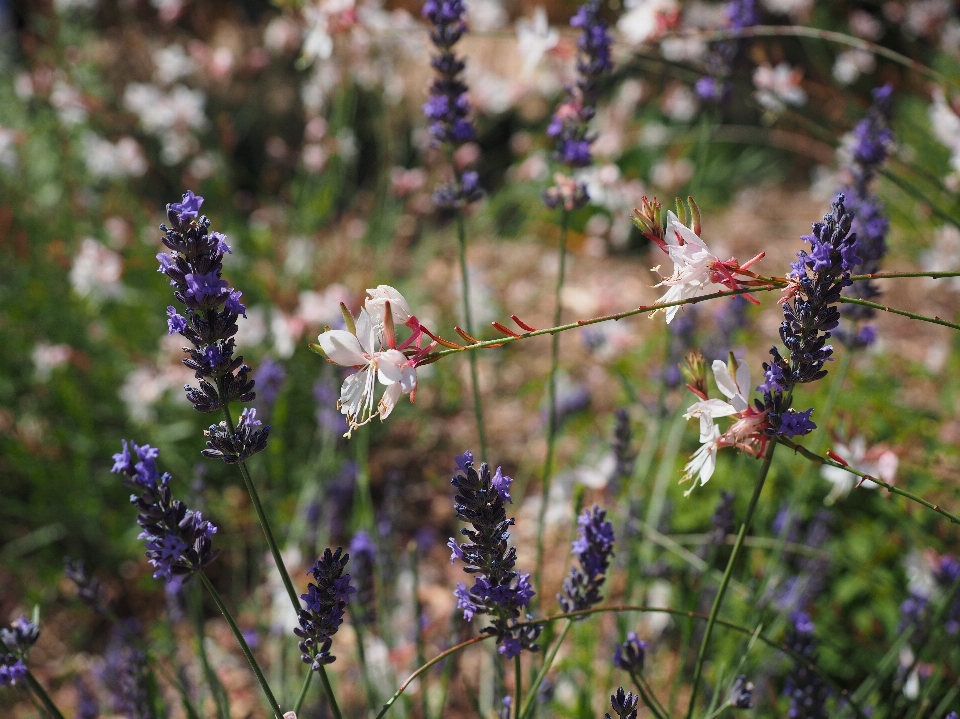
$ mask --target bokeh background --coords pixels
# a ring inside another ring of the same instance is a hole
[[[325,545],[347,545],[358,529],[371,530],[378,543],[380,610],[370,661],[383,693],[416,666],[418,612],[428,658],[466,626],[452,615],[459,568],[449,566],[444,540],[456,530],[448,481],[453,455],[476,446],[466,361],[454,356],[422,370],[417,402],[345,439],[336,403],[342,374],[306,348],[323,327],[338,323],[340,301],[357,311],[369,286],[395,285],[427,326],[452,337],[461,290],[452,215],[435,209],[431,190],[450,173],[445,154],[432,146],[421,109],[430,75],[430,43],[416,3],[334,0],[313,3],[193,0],[1,0],[0,16],[0,621],[39,608],[44,630],[31,664],[65,708],[77,705],[79,676],[113,717],[102,675],[110,670],[111,622],[79,606],[61,570],[64,555],[83,559],[105,584],[116,615],[135,619],[168,660],[196,676],[189,593],[163,592],[143,559],[128,491],[109,470],[122,437],[157,446],[179,489],[218,523],[222,556],[210,570],[288,695],[301,672],[281,590],[270,570],[248,499],[235,470],[199,456],[208,419],[193,412],[183,395],[182,340],[166,334],[167,281],[155,271],[164,206],[189,189],[206,198],[202,209],[233,244],[224,272],[248,305],[237,342],[258,380],[257,409],[272,428],[269,447],[251,465],[297,576]],[[568,321],[651,304],[661,256],[628,220],[643,196],[695,195],[704,213],[704,237],[719,256],[767,254],[758,271],[780,276],[846,177],[850,131],[867,109],[874,86],[893,84],[895,151],[876,187],[891,220],[885,269],[960,269],[960,105],[922,74],[875,54],[813,38],[759,38],[743,41],[727,103],[707,104],[694,91],[709,45],[674,33],[725,25],[723,3],[614,0],[604,6],[615,36],[615,74],[604,87],[588,184],[593,203],[573,215],[563,310]],[[668,329],[643,315],[562,335],[557,472],[547,510],[550,544],[542,592],[552,598],[565,572],[573,511],[585,503],[605,501],[627,544],[616,564],[643,577],[634,599],[696,609],[703,602],[698,582],[724,564],[727,550],[701,551],[722,491],[745,507],[756,463],[730,454],[710,483],[685,500],[675,480],[698,439],[680,416],[690,400],[676,369],[686,351],[700,346],[710,361],[735,350],[756,369],[777,337],[781,310],[769,295],[759,308],[727,301],[686,309]],[[560,219],[539,200],[554,171],[546,125],[575,69],[574,4],[468,0],[470,31],[461,44],[479,136],[454,161],[477,164],[485,195],[468,214],[469,273],[476,326],[517,315],[538,328],[551,323]],[[823,664],[844,686],[856,686],[899,633],[901,603],[928,580],[940,555],[960,550],[958,532],[937,516],[876,491],[842,492],[816,468],[784,451],[778,456],[756,525],[758,534],[806,545],[806,556],[752,551],[741,589],[760,593],[781,628],[792,576],[817,575],[816,612]],[[893,468],[896,483],[956,511],[960,501],[957,334],[945,328],[881,315],[876,344],[855,352],[839,351],[845,377],[805,388],[799,404],[818,407],[814,449],[845,448],[867,472]],[[479,370],[493,463],[515,478],[515,539],[522,564],[531,565],[545,440],[549,340],[542,338],[483,352]],[[872,41],[960,79],[958,4],[944,0],[875,3],[765,0],[757,5],[763,24],[804,24]],[[639,630],[653,645],[650,676],[666,693],[683,667],[684,625],[652,617],[598,620],[604,632],[582,631],[560,656],[549,716],[599,716],[612,681],[607,661],[616,631]],[[251,676],[215,608],[196,607],[235,717],[265,716]],[[899,308],[956,320],[960,280],[881,281],[885,301]],[[480,653],[453,670],[448,716],[492,712],[493,664]],[[782,664],[750,655],[760,716],[782,716]],[[614,410],[624,407],[630,418],[638,464],[630,477],[615,477],[612,449]],[[346,628],[341,659],[333,668],[349,708],[365,701]],[[955,650],[923,664],[946,687],[960,670]],[[19,694],[0,689],[3,716],[38,716]],[[415,609],[411,552],[419,558]],[[751,616],[740,594],[731,613]],[[893,696],[906,680],[890,670]],[[420,716],[414,701],[393,711]],[[735,658],[736,637],[719,642]]]

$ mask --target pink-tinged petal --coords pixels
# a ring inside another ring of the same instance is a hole
[[[402,353],[396,350],[390,350],[380,353],[377,358],[378,378],[382,384],[389,385],[402,381],[402,365],[406,363],[406,358]]]
[[[345,330],[331,330],[318,335],[318,342],[326,355],[330,360],[340,365],[349,367],[367,364],[367,360],[364,356],[362,347],[357,337]]]
[[[360,314],[356,322],[357,337],[364,352],[371,355],[379,349],[377,345],[375,328],[370,316],[365,309],[361,309]]]
[[[368,298],[365,303],[365,307],[376,323],[382,324],[384,320],[384,310],[386,301],[390,302],[392,314],[395,322],[399,324],[405,324],[413,316],[408,303],[402,295],[394,288],[388,285],[380,285],[375,288],[367,289]]]
[[[416,370],[413,366],[407,365],[402,368],[402,374],[401,385],[403,394],[409,394],[415,390],[417,386],[417,375]]]
[[[398,381],[388,387],[378,405],[378,410],[380,415],[381,421],[385,420],[392,412],[396,405],[401,395],[401,385]]]

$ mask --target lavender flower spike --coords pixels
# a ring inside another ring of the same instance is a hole
[[[462,559],[465,572],[474,576],[474,585],[469,589],[461,582],[454,593],[466,620],[471,621],[476,614],[489,614],[493,623],[481,631],[497,637],[500,652],[507,660],[516,656],[524,649],[537,652],[540,647],[536,643],[541,627],[516,627],[517,621],[535,593],[529,582],[529,575],[515,571],[516,549],[508,546],[509,534],[507,530],[515,521],[505,516],[505,487],[496,485],[486,462],[477,469],[474,465],[472,453],[466,452],[456,458],[457,466],[451,482],[457,491],[454,507],[458,518],[472,525],[472,529],[463,528],[459,532],[469,540],[460,545],[452,537],[448,543],[452,550],[451,561]]]
[[[718,103],[728,98],[730,93],[730,84],[729,79],[741,50],[742,40],[726,40],[714,44],[705,59],[706,69],[710,74],[701,77],[695,85],[696,92],[703,100]],[[727,6],[726,14],[727,24],[732,29],[741,29],[757,24],[759,20],[755,0],[732,0]]]
[[[439,54],[433,57],[431,64],[437,74],[429,87],[429,98],[422,108],[426,117],[430,122],[430,131],[435,143],[446,147],[452,151],[464,144],[475,139],[476,133],[469,116],[471,107],[467,94],[467,87],[462,78],[466,63],[454,53],[453,48],[466,29],[464,18],[466,9],[462,0],[428,0],[424,3],[421,15],[433,25],[430,37]],[[455,183],[438,188],[435,194],[435,203],[441,207],[458,207],[476,200],[480,196],[477,172],[467,171],[458,177]]]
[[[0,687],[9,686],[14,686],[25,679],[28,671],[25,662],[32,648],[39,636],[39,627],[22,616],[12,622],[9,628],[0,629]]]
[[[563,594],[558,595],[558,602],[565,613],[587,609],[602,601],[601,591],[610,559],[613,554],[614,536],[612,524],[605,520],[605,510],[595,505],[592,510],[584,510],[578,519],[578,538],[573,544],[572,551],[580,563],[580,567],[572,566],[568,575],[563,584]]]
[[[618,643],[615,647],[613,658],[614,665],[619,668],[631,673],[639,673],[643,671],[645,662],[645,655],[648,648],[647,642],[640,640],[635,632],[629,632],[624,643]]]
[[[854,216],[845,208],[845,196],[841,193],[833,203],[832,212],[813,225],[813,234],[801,238],[811,244],[810,252],[800,251],[790,273],[791,285],[782,301],[784,319],[780,329],[781,338],[788,351],[788,357],[783,357],[775,346],[771,349],[772,361],[763,365],[766,381],[757,388],[764,393],[763,403],[757,402],[758,410],[765,411],[769,426],[766,433],[792,437],[806,434],[816,428],[810,417],[812,409],[798,413],[790,408],[792,389],[798,384],[812,382],[826,376],[825,363],[831,359],[833,348],[827,342],[839,324],[840,314],[837,308],[842,290],[852,284],[850,277],[852,270],[863,262],[857,254],[857,235],[851,231]]]
[[[135,443],[123,441],[123,452],[114,455],[115,464],[112,472],[126,475],[125,483],[140,490],[140,495],[131,495],[131,502],[139,511],[137,522],[143,530],[138,537],[146,542],[146,555],[155,569],[154,578],[171,581],[175,576],[187,581],[213,561],[219,554],[219,550],[213,550],[211,538],[217,531],[217,527],[203,518],[200,512],[188,509],[182,501],[173,499],[169,485],[171,478],[169,473],[159,474],[155,462],[160,452],[148,445],[139,446]],[[135,463],[129,451],[130,446],[140,461]]]
[[[350,595],[356,591],[350,584],[350,574],[343,574],[349,557],[339,546],[334,553],[328,547],[310,570],[316,583],[308,583],[308,592],[300,596],[307,608],[298,612],[299,627],[294,629],[294,633],[300,640],[299,645],[302,661],[311,666],[312,670],[319,671],[323,666],[334,662],[336,658],[330,651],[333,637],[337,632],[343,620],[345,608]]]
[[[794,612],[791,616],[792,626],[786,639],[786,644],[795,652],[803,657],[804,661],[797,661],[788,676],[784,693],[792,699],[789,714],[790,719],[828,719],[826,708],[828,689],[821,677],[811,668],[816,659],[816,643],[814,637],[814,624],[805,612]]]
[[[888,84],[873,90],[873,103],[866,116],[854,129],[849,170],[853,182],[841,191],[847,199],[847,206],[854,215],[853,229],[857,236],[856,250],[862,261],[862,273],[871,274],[879,271],[881,261],[887,250],[885,239],[889,228],[889,221],[884,212],[883,204],[871,189],[890,152],[893,142],[893,134],[889,126],[892,101],[892,86]],[[871,301],[880,294],[880,290],[869,280],[856,281],[843,294]],[[867,327],[858,332],[839,333],[844,343],[853,346],[863,346],[875,340],[875,332],[863,332],[874,328]],[[855,305],[844,305],[840,313],[854,320],[868,319],[876,313],[872,308]]]
[[[199,412],[216,412],[233,401],[248,402],[255,398],[254,381],[249,377],[250,368],[244,364],[241,356],[234,356],[238,317],[245,314],[245,307],[240,300],[242,294],[221,278],[223,256],[231,251],[224,235],[210,231],[210,220],[198,214],[204,199],[188,191],[181,202],[167,205],[167,217],[171,227],[161,225],[163,243],[171,252],[158,254],[159,271],[169,278],[176,300],[186,307],[182,316],[174,306],[166,308],[169,334],[178,333],[193,345],[183,349],[189,356],[182,361],[194,372],[199,386],[185,386],[186,396]],[[213,454],[229,462],[262,450],[265,446],[269,427],[254,433],[244,426],[232,433],[224,423],[221,431],[214,432]]]
[[[620,686],[616,693],[611,696],[611,707],[619,719],[637,719],[638,713],[639,696],[635,695],[631,692],[627,692]],[[604,719],[612,719],[611,715],[607,712]]]
[[[574,170],[588,166],[592,163],[591,145],[595,138],[589,131],[589,124],[596,113],[600,79],[612,69],[611,42],[606,23],[600,18],[600,0],[586,0],[569,23],[579,29],[577,66],[578,78],[575,86],[567,88],[567,97],[555,113],[546,131],[555,141],[555,159],[567,168],[567,174],[557,173],[554,185],[545,191],[543,201],[549,208],[562,207],[569,211],[584,206],[589,199],[585,185],[570,176]]]

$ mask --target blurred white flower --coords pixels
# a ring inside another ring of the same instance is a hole
[[[899,461],[896,454],[880,445],[868,449],[865,438],[857,436],[847,445],[840,443],[835,444],[833,453],[842,458],[854,469],[877,478],[889,484],[894,483]],[[861,478],[838,467],[823,465],[821,469],[821,476],[832,484],[833,488],[824,501],[828,505],[833,504],[836,500],[847,496]],[[880,486],[869,480],[864,480],[861,486],[868,489],[874,489]]]
[[[924,270],[932,272],[948,272],[960,269],[960,230],[952,225],[946,225],[935,231],[933,245],[920,254],[920,263]],[[929,279],[930,284],[936,283],[937,287],[946,286],[955,291],[960,291],[960,278],[948,278],[939,280]]]
[[[860,49],[852,49],[838,54],[833,67],[833,77],[842,85],[849,85],[856,81],[863,74],[868,74],[873,72],[876,66],[876,62],[873,53]]]
[[[267,337],[268,331],[265,308],[259,306],[254,307],[247,307],[245,320],[238,323],[238,331],[235,336],[237,346],[246,351],[250,348],[259,347]]]
[[[70,359],[72,352],[72,348],[65,344],[51,345],[41,341],[34,348],[32,355],[36,377],[41,382],[46,381],[50,378],[54,369],[67,363]]]
[[[508,20],[508,16],[500,0],[470,0],[467,4],[467,15],[470,31],[481,33],[496,31],[504,27]]]
[[[18,161],[18,157],[15,148],[18,133],[14,130],[0,126],[0,166],[4,167],[11,170],[16,168]]]
[[[778,113],[784,111],[786,104],[798,106],[805,104],[807,97],[805,92],[800,86],[802,73],[786,63],[780,63],[775,67],[764,65],[756,68],[753,77],[753,82],[756,89],[755,96],[759,104],[768,110]]]
[[[61,78],[57,78],[54,82],[50,97],[51,104],[55,109],[60,121],[68,125],[80,124],[87,119],[88,111],[80,91]]]
[[[298,306],[295,315],[307,325],[317,327],[334,326],[342,322],[340,303],[346,304],[350,298],[350,293],[346,287],[338,283],[330,285],[321,292],[309,291],[304,291],[300,293]]]
[[[858,37],[870,41],[876,41],[883,35],[884,29],[883,23],[876,17],[865,10],[857,9],[849,13],[848,20],[852,33]]]
[[[695,168],[693,162],[687,158],[680,158],[676,160],[664,158],[653,165],[650,171],[650,181],[654,185],[668,191],[673,191],[682,186],[692,178]]]
[[[929,118],[934,136],[951,151],[951,165],[955,171],[960,172],[960,116],[954,106],[947,98],[941,87],[936,87],[933,92],[933,103],[928,110]]]
[[[696,114],[700,106],[699,98],[687,85],[677,84],[665,92],[661,100],[661,106],[665,115],[676,122],[689,122]]]
[[[771,12],[776,14],[789,16],[793,20],[798,21],[805,20],[809,15],[814,5],[814,0],[761,0],[762,5]]]
[[[124,137],[119,140],[115,144],[90,132],[84,137],[83,144],[84,159],[88,170],[94,178],[103,179],[113,179],[130,176],[135,177],[140,177],[148,170],[148,164],[141,147],[133,137]]]
[[[702,59],[706,52],[707,46],[705,42],[696,38],[667,38],[662,41],[660,46],[663,57],[667,60],[672,62],[693,61],[698,61]]]
[[[538,66],[546,53],[556,47],[559,41],[559,31],[554,28],[550,27],[546,12],[541,5],[535,8],[532,20],[525,17],[518,19],[516,23],[516,33],[518,41],[518,49],[524,60],[524,64],[520,74],[521,77],[529,76]]]
[[[679,3],[675,0],[626,0],[625,5],[626,10],[617,23],[617,29],[627,43],[638,45],[663,32],[676,17],[680,8]]]
[[[86,238],[81,244],[80,249],[74,259],[70,274],[71,285],[77,294],[101,299],[119,297],[124,290],[120,280],[123,269],[123,263],[120,255],[91,238]]]
[[[154,50],[151,55],[154,66],[154,80],[163,85],[169,85],[176,81],[193,73],[197,68],[197,62],[187,54],[182,45],[177,44]]]
[[[301,37],[299,26],[286,16],[280,15],[269,22],[264,32],[264,45],[272,54],[280,54],[293,51],[299,46]]]

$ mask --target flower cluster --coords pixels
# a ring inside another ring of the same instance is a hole
[[[667,254],[674,264],[673,273],[669,276],[661,275],[662,281],[657,285],[669,288],[656,304],[673,303],[724,290],[740,290],[752,281],[739,279],[739,275],[753,276],[748,268],[764,257],[763,252],[741,265],[735,258],[724,261],[711,252],[701,237],[701,219],[699,209],[692,198],[688,198],[691,226],[686,226],[687,214],[678,198],[677,203],[678,215],[669,210],[666,215],[666,228],[662,223],[661,204],[655,199],[651,202],[644,197],[640,208],[636,209],[632,220],[641,232]],[[664,309],[668,325],[680,310],[679,304]],[[744,297],[755,304],[760,303],[747,293]],[[659,273],[659,266],[652,269]]]
[[[402,395],[409,395],[412,403],[415,398],[417,383],[416,367],[434,347],[434,342],[422,348],[424,330],[401,294],[392,287],[382,285],[367,291],[368,296],[358,318],[354,319],[342,305],[347,330],[327,330],[318,336],[318,345],[310,345],[314,350],[319,349],[329,361],[342,366],[355,368],[359,371],[347,377],[342,384],[338,407],[347,420],[348,430],[345,436],[350,437],[353,430],[368,423],[377,415],[384,420],[390,415]],[[413,332],[403,343],[397,344],[396,324],[407,325]],[[374,388],[377,380],[387,388],[374,410]]]
[[[563,593],[557,596],[558,602],[565,613],[587,609],[602,601],[601,591],[610,559],[613,555],[614,535],[612,524],[605,519],[606,511],[595,505],[592,510],[585,509],[578,519],[578,539],[572,544],[572,552],[576,557],[581,567],[571,566],[570,571],[563,583]]]
[[[638,713],[639,696],[625,690],[620,686],[616,693],[611,696],[611,707],[619,719],[637,719]],[[605,713],[605,719],[612,719],[611,714]]]
[[[597,0],[586,0],[569,23],[579,29],[577,64],[578,78],[575,86],[568,88],[566,98],[554,115],[547,129],[547,134],[555,140],[555,159],[570,171],[592,164],[591,144],[595,138],[589,131],[589,124],[596,114],[600,78],[611,70],[611,41],[606,24],[600,17],[601,3]],[[545,191],[544,201],[547,206],[572,210],[583,206],[589,199],[585,184],[562,173],[557,173],[554,186]]]
[[[451,562],[460,559],[464,564],[464,571],[475,576],[473,587],[468,590],[465,584],[459,583],[454,593],[465,618],[469,622],[477,614],[491,614],[492,624],[481,631],[497,636],[499,652],[509,659],[517,655],[524,649],[536,652],[540,647],[535,643],[541,627],[517,627],[517,621],[535,593],[529,581],[529,575],[515,572],[516,548],[508,546],[509,534],[507,530],[515,521],[506,517],[504,501],[510,501],[509,488],[512,479],[504,475],[499,467],[493,476],[486,462],[475,468],[472,453],[468,451],[456,457],[457,466],[451,481],[457,492],[454,505],[459,519],[472,525],[472,529],[462,528],[459,532],[469,540],[461,545],[452,537],[447,544],[452,549]]]
[[[168,277],[177,301],[185,306],[185,314],[181,315],[173,305],[167,308],[169,334],[178,333],[193,345],[183,350],[189,355],[182,362],[195,373],[199,387],[185,386],[185,393],[197,411],[214,413],[233,401],[248,402],[255,398],[253,379],[249,377],[250,368],[243,364],[242,356],[234,356],[238,319],[247,310],[240,300],[242,294],[221,278],[223,256],[232,251],[223,234],[210,231],[210,222],[206,216],[198,216],[204,199],[188,191],[181,202],[167,205],[167,217],[171,227],[161,225],[163,243],[171,252],[156,255],[160,263],[159,271]],[[265,427],[255,438],[246,432],[227,439],[231,444],[244,446],[241,451],[220,454],[226,462],[241,454],[247,456],[264,448],[269,427]]]
[[[349,557],[339,546],[334,553],[328,547],[309,572],[315,580],[308,584],[308,592],[300,596],[306,606],[306,610],[300,610],[298,616],[300,626],[292,631],[300,640],[301,659],[315,671],[319,671],[323,665],[334,663],[336,657],[330,653],[333,638],[342,623],[349,595],[357,591],[350,585],[350,574],[343,574]]]
[[[893,141],[893,134],[889,126],[892,98],[892,86],[888,84],[873,90],[873,103],[866,116],[854,129],[849,168],[851,183],[842,190],[849,211],[854,215],[853,228],[857,237],[856,252],[862,261],[862,272],[867,275],[879,271],[881,261],[887,250],[885,239],[890,223],[884,212],[884,206],[870,187],[888,157]],[[861,280],[854,283],[844,291],[849,296],[872,301],[881,292],[871,280]],[[848,344],[855,346],[870,344],[875,338],[873,327],[863,327],[856,333],[844,332],[839,335]],[[876,313],[872,308],[855,305],[845,305],[841,313],[855,320],[867,320]]]
[[[218,556],[219,550],[212,549],[212,537],[217,531],[217,527],[203,518],[200,512],[188,509],[182,501],[173,499],[169,485],[171,478],[169,473],[160,474],[156,466],[159,450],[146,445],[141,446],[123,439],[122,452],[113,455],[114,461],[112,472],[127,475],[126,483],[138,489],[141,494],[131,496],[131,502],[139,511],[137,522],[143,530],[138,538],[145,540],[147,557],[154,568],[154,578],[170,581],[175,577],[182,577],[185,582],[202,570]]]
[[[39,629],[37,625],[22,616],[12,622],[9,628],[0,629],[0,687],[13,686],[26,678],[28,672],[25,661],[31,649],[39,637]]]
[[[432,42],[439,52],[430,61],[436,73],[429,89],[429,98],[422,108],[425,115],[430,122],[430,131],[435,143],[446,146],[451,150],[475,139],[476,133],[473,125],[468,117],[471,108],[467,93],[467,87],[462,78],[466,63],[454,53],[453,48],[466,30],[464,19],[466,10],[463,0],[428,0],[424,3],[421,15],[433,25],[430,35]],[[438,188],[435,194],[436,205],[443,207],[457,207],[479,199],[480,193],[477,172],[468,170],[461,175],[456,183]]]
[[[792,719],[827,719],[826,702],[828,695],[828,688],[821,677],[813,668],[816,661],[816,644],[814,636],[814,625],[809,615],[804,612],[794,612],[791,616],[792,625],[786,639],[786,645],[793,651],[803,657],[803,661],[797,660],[789,673],[784,692],[792,700],[788,716]]]
[[[615,460],[614,479],[619,480],[626,480],[633,475],[637,455],[632,446],[632,431],[629,413],[625,408],[619,408],[615,413],[615,426],[612,447]]]
[[[155,715],[151,702],[152,687],[150,686],[152,679],[145,652],[130,640],[139,635],[139,628],[135,622],[130,622],[126,625],[119,627],[112,637],[105,658],[105,665],[102,678],[111,696],[113,710],[119,714],[136,719],[152,719]]]
[[[375,581],[376,547],[370,535],[365,531],[361,530],[355,534],[349,545],[349,554],[353,559],[357,593],[355,608],[350,609],[355,621],[361,624],[373,624],[376,620],[376,585]]]
[[[616,645],[614,651],[613,658],[613,662],[615,666],[632,674],[637,674],[643,671],[645,663],[645,657],[648,647],[648,643],[639,639],[636,633],[629,632],[625,641]]]
[[[266,426],[260,429],[262,422],[256,419],[257,410],[253,408],[244,408],[235,428],[231,430],[225,420],[216,425],[212,425],[203,433],[207,437],[206,448],[200,453],[209,458],[220,458],[226,463],[230,464],[244,461],[253,455],[265,449],[270,427]]]
[[[705,59],[706,68],[709,74],[700,78],[695,85],[696,92],[704,101],[720,102],[728,98],[730,91],[730,83],[728,79],[732,72],[742,44],[740,40],[727,40],[714,44]],[[757,24],[759,20],[755,0],[733,0],[727,5],[726,16],[727,24],[731,29],[738,30]]]

